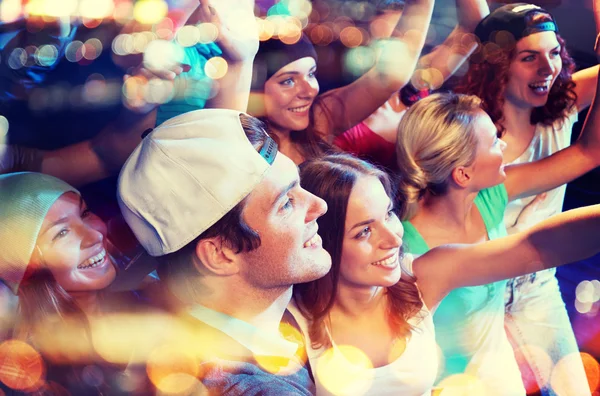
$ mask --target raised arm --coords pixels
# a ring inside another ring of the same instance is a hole
[[[489,7],[486,1],[482,0],[456,0],[457,10],[458,24],[442,44],[436,47],[429,53],[419,59],[419,63],[413,77],[412,81],[416,88],[420,89],[425,88],[433,90],[438,88],[459,69],[477,47],[477,44],[472,34],[480,21],[489,14]]]
[[[474,245],[447,245],[438,247],[414,260],[413,268],[426,304],[431,307],[436,306],[447,293],[456,288],[486,284],[562,265],[588,257],[600,251],[599,237],[600,233],[600,204],[564,212],[550,218],[525,231],[506,237]]]
[[[580,138],[572,145],[550,156],[538,161],[524,164],[511,165],[506,167],[506,179],[505,184],[508,194],[509,200],[515,199],[540,193],[562,185],[582,175],[600,165],[600,100],[598,87],[600,79],[596,79],[596,93],[591,107],[584,124]]]
[[[379,40],[376,44],[378,55],[374,66],[357,80],[350,84],[324,94],[319,102],[315,103],[315,123],[318,129],[334,135],[342,133],[366,118],[389,99],[390,95],[404,86],[409,80],[413,73],[419,56],[423,47],[433,8],[434,0],[407,0],[401,17],[392,33],[391,38],[386,40]]]
[[[218,45],[223,52],[223,57],[227,63],[227,72],[222,78],[218,80],[219,90],[217,95],[206,102],[206,108],[224,108],[247,111],[252,74],[252,67],[255,56],[258,50],[258,30],[254,13],[254,0],[200,0],[200,5],[195,13],[190,18],[189,23],[209,22],[217,26],[219,33],[217,40]]]

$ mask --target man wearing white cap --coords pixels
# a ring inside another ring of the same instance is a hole
[[[304,350],[302,346],[283,337],[281,330],[292,328],[281,324],[292,294],[292,285],[320,278],[330,270],[331,260],[321,244],[316,221],[327,209],[324,201],[301,188],[297,168],[291,160],[277,151],[277,145],[266,133],[261,122],[238,111],[219,109],[189,112],[169,120],[149,134],[136,149],[123,167],[119,180],[118,199],[125,219],[149,254],[158,257],[161,279],[187,313],[185,322],[211,340],[191,343],[190,350],[201,351],[204,371],[198,375],[204,386],[219,393],[238,394],[311,394],[314,390],[309,374],[298,355]]]

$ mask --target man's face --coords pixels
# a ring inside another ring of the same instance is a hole
[[[260,235],[261,246],[253,251],[240,253],[242,261],[241,274],[252,286],[265,289],[288,287],[294,284],[315,280],[325,275],[331,268],[331,258],[323,248],[321,239],[317,232],[317,219],[328,210],[324,201],[300,187],[298,171],[296,165],[283,154],[279,153],[262,181],[248,197],[242,215],[245,222]]]

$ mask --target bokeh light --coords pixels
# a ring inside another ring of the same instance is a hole
[[[441,395],[446,396],[460,396],[483,395],[493,394],[493,392],[489,392],[483,382],[475,376],[467,374],[454,374],[443,379],[438,383],[438,387],[443,389]]]
[[[100,20],[112,16],[114,9],[114,0],[81,0],[79,8],[80,15],[84,18],[95,19]]]
[[[26,3],[25,8],[26,13],[30,15],[59,17],[75,15],[78,4],[78,0],[32,0]]]
[[[228,68],[227,62],[224,58],[220,57],[213,57],[208,60],[205,65],[204,69],[206,75],[212,79],[217,80],[222,78],[226,75]]]
[[[16,20],[20,17],[22,13],[21,0],[4,0],[0,2],[0,21],[4,23],[8,23],[12,22]]]
[[[375,63],[375,58],[376,56],[374,50],[368,47],[358,47],[350,49],[345,55],[344,58],[344,69],[354,76],[359,76],[363,74],[372,67]]]
[[[183,60],[185,55],[182,47],[170,41],[162,40],[155,40],[149,43],[144,54],[144,58],[143,63],[146,68],[152,71],[170,70],[175,66],[180,64]]]
[[[304,346],[304,338],[300,330],[287,323],[282,323],[279,328],[279,330],[283,338],[299,345],[295,356],[296,362],[290,361],[286,358],[260,355],[254,355],[255,358],[260,367],[269,373],[283,375],[289,375],[298,371],[306,363],[307,358]]]
[[[57,49],[54,45],[48,44],[47,45],[43,45],[36,50],[35,54],[35,58],[36,62],[41,66],[51,66],[57,61],[58,53]]]
[[[163,0],[140,0],[135,3],[133,10],[133,16],[135,20],[143,24],[154,24],[160,21],[166,16],[168,11],[168,7],[167,3]]]
[[[65,57],[71,62],[79,62],[83,57],[83,52],[82,48],[84,44],[80,41],[78,40],[74,40],[74,41],[68,44],[65,51]]]
[[[4,144],[5,143],[9,128],[9,122],[5,116],[0,115],[0,145]]]
[[[9,387],[16,390],[24,390],[31,391],[36,389],[45,374],[45,366],[40,354],[27,343],[17,340],[9,340],[0,344],[0,381]]]
[[[187,353],[178,345],[163,345],[152,352],[149,357],[147,364],[147,373],[150,380],[158,389],[166,394],[190,394],[191,390],[198,386],[198,381],[197,377],[200,369],[200,363],[191,353]]]
[[[203,43],[201,44],[206,44],[214,42],[218,37],[218,33],[219,35],[218,29],[214,24],[210,23],[203,23],[197,26],[199,34],[198,42]]]
[[[348,26],[343,29],[340,33],[340,40],[346,47],[351,48],[357,47],[363,43],[364,37],[362,29],[357,28],[353,26]]]
[[[339,345],[324,352],[317,362],[316,369],[316,375],[320,383],[331,393],[337,395],[349,394],[358,395],[364,394],[371,388],[374,372],[372,363],[365,353],[358,348],[348,345]]]
[[[186,25],[177,31],[176,36],[176,40],[178,44],[184,47],[190,47],[195,45],[199,42],[200,38],[200,32],[196,26]]]

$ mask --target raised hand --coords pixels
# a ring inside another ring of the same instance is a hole
[[[190,24],[211,23],[217,27],[218,31],[217,43],[223,52],[223,57],[230,62],[237,62],[252,61],[258,49],[258,29],[253,9],[254,5],[254,0],[199,0],[199,5],[195,12],[191,15],[186,24]]]

